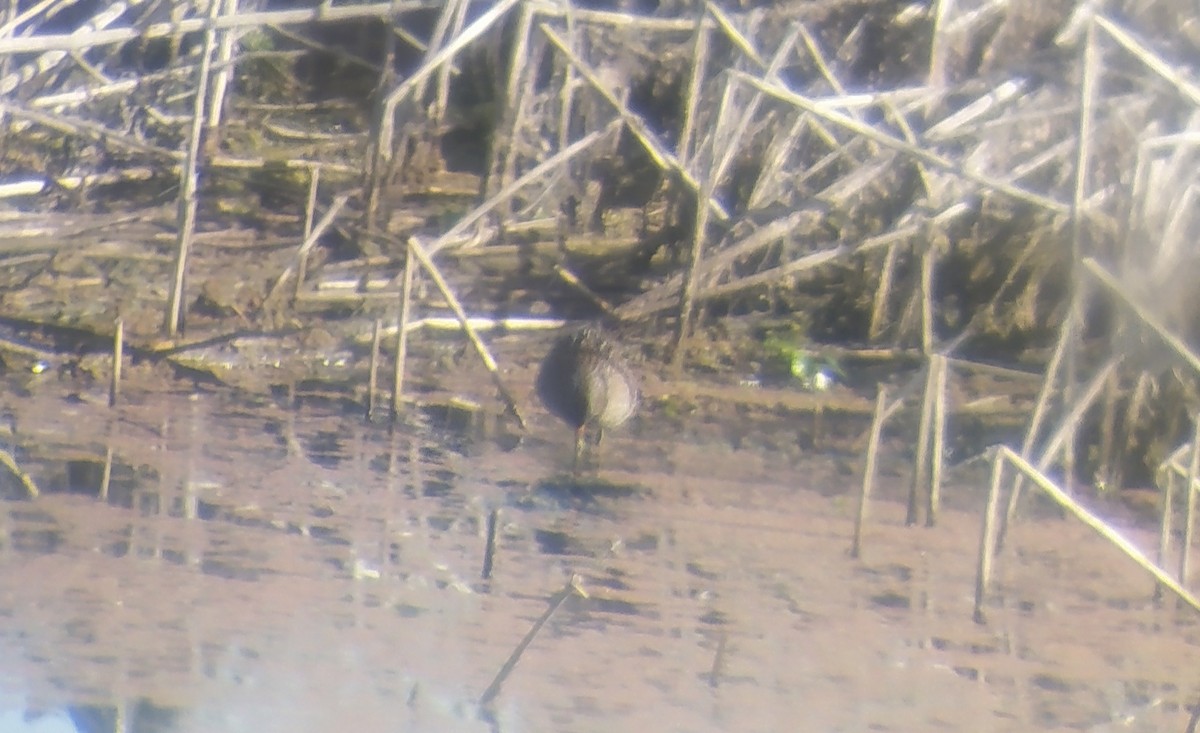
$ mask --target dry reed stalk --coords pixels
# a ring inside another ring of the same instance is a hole
[[[111,444],[106,447],[106,452],[99,489],[98,497],[101,502],[106,502],[108,497],[111,483],[112,472],[112,468],[114,457],[114,450]],[[189,516],[186,518],[194,518],[194,516]]]
[[[1173,505],[1177,479],[1176,471],[1169,470],[1165,473],[1162,500],[1159,541],[1156,557],[1156,563],[1161,567],[1165,567],[1170,549],[1174,509]],[[1154,598],[1159,601],[1163,590],[1162,586],[1156,584]]]
[[[175,337],[182,324],[185,276],[198,205],[199,169],[203,126],[208,98],[212,61],[216,48],[216,31],[211,27],[205,31],[201,61],[197,74],[193,112],[188,138],[188,148],[181,174],[179,204],[179,226],[176,259],[164,329],[169,337]],[[214,0],[210,5],[208,19],[211,24],[220,14],[221,3]]]
[[[506,332],[539,331],[554,331],[563,328],[570,321],[554,318],[527,318],[521,317],[495,318],[480,316],[470,316],[466,321],[478,332],[500,330]],[[404,327],[404,331],[409,334],[427,331],[457,332],[462,330],[462,323],[454,316],[430,316],[409,320]],[[398,326],[384,326],[382,332],[383,337],[397,336],[400,330]],[[355,337],[355,343],[369,344],[370,335],[361,334]],[[413,275],[419,275],[418,269]]]
[[[415,255],[451,308],[492,379],[508,409],[513,414],[522,430],[528,429],[515,400],[507,388],[499,371],[498,364],[472,326],[458,299],[416,237],[409,237],[410,252]]]
[[[86,139],[95,139],[113,147],[144,154],[172,163],[178,163],[186,160],[186,154],[153,145],[128,135],[111,130],[98,123],[75,118],[62,114],[50,114],[28,109],[9,101],[0,102],[0,112],[17,118],[24,119],[68,135],[77,135]]]
[[[503,683],[511,674],[523,653],[545,624],[570,596],[574,595],[585,599],[589,597],[580,584],[579,576],[573,576],[561,590],[557,592],[548,600],[547,609],[517,645],[480,698],[478,704],[481,709],[487,709],[499,694]]]
[[[727,37],[740,52],[761,68],[767,66],[766,62],[751,42],[738,29],[735,21],[726,14],[722,8],[710,0],[706,0],[704,7],[707,15],[711,16],[715,22],[717,27],[724,32]]]
[[[584,283],[572,272],[562,265],[554,265],[554,271],[563,281],[586,297],[591,302],[599,308],[607,316],[616,317],[616,311],[610,303],[596,293]]]
[[[1177,70],[1176,66],[1166,62],[1163,58],[1140,43],[1128,32],[1102,14],[1096,13],[1090,17],[1089,32],[1093,26],[1102,30],[1134,57],[1140,61],[1149,69],[1173,86],[1180,95],[1193,105],[1200,105],[1200,86],[1192,82]]]
[[[800,114],[792,123],[790,128],[774,136],[764,156],[763,168],[748,199],[747,209],[754,211],[761,208],[769,201],[777,200],[783,197],[780,183],[783,179],[783,170],[789,167],[790,152],[802,141],[802,133],[807,124],[808,114]],[[831,155],[826,158],[834,161],[841,156]]]
[[[728,295],[750,288],[776,282],[824,265],[843,261],[851,257],[893,245],[906,238],[919,234],[925,225],[913,225],[900,228],[865,239],[853,245],[840,245],[836,247],[807,254],[792,261],[760,272],[724,283],[701,289],[697,296],[700,300]],[[966,213],[969,208],[959,203],[938,215],[934,220],[949,219]]]
[[[712,136],[712,145],[713,157],[716,161],[714,186],[724,177],[737,154],[744,146],[740,144],[745,137],[751,123],[755,119],[765,97],[761,90],[754,90],[750,100],[740,105],[740,113],[731,134],[720,135],[721,125],[715,126]],[[803,26],[798,26],[782,39],[769,62],[765,66],[765,72],[768,78],[775,78],[788,62],[797,39],[803,30]],[[736,45],[744,49],[750,49],[754,60],[762,65],[762,60],[750,41],[737,34]],[[724,95],[734,94],[732,79],[726,79]],[[737,32],[729,26],[722,25],[728,34]],[[707,7],[716,7],[710,2]],[[719,141],[724,141],[724,145],[718,145]]]
[[[1045,374],[1022,444],[1020,454],[1027,459],[1032,456],[1032,450],[1050,406],[1051,399],[1055,395],[1058,376],[1071,332],[1075,327],[1077,314],[1070,309],[1060,328],[1055,348],[1047,365]],[[1007,532],[1008,525],[1013,519],[1022,486],[1022,477],[1016,476],[1010,491],[1008,504],[997,533],[997,552],[1003,547]]]
[[[932,438],[933,407],[937,380],[937,368],[934,357],[930,356],[927,360],[924,370],[925,382],[918,431],[918,437],[914,453],[914,467],[909,490],[906,517],[906,523],[909,527],[919,522],[920,506],[918,499],[920,492],[928,489],[930,453]]]
[[[623,12],[587,9],[573,5],[539,3],[537,7],[538,15],[547,18],[564,18],[572,14],[579,22],[596,25],[606,25],[625,32],[651,34],[672,32],[689,33],[695,24],[691,18],[656,17]],[[706,25],[711,27],[713,22],[705,20]]]
[[[452,246],[464,246],[473,241],[477,241],[480,237],[468,237],[465,231],[475,224],[530,183],[564,165],[573,158],[615,131],[620,123],[618,119],[609,123],[604,129],[593,132],[547,159],[508,185],[460,219],[453,227],[430,243],[425,250],[431,257]],[[393,287],[404,274],[400,274],[389,281],[386,287]]]
[[[1083,268],[1127,309],[1131,312],[1161,340],[1168,347],[1178,355],[1196,374],[1200,375],[1200,358],[1186,344],[1182,339],[1172,333],[1161,321],[1131,295],[1113,275],[1093,258],[1087,257],[1082,260]]]
[[[997,537],[997,513],[1005,463],[1003,452],[994,448],[992,455],[992,470],[983,518],[978,555],[973,617],[975,622],[981,624],[986,622],[983,606],[990,583],[992,567],[998,546]]]
[[[10,96],[22,83],[30,81],[39,75],[51,70],[68,57],[67,48],[43,49],[41,55],[0,79],[0,96]],[[68,37],[75,41],[86,39],[119,20],[126,10],[124,5],[117,3],[105,7],[91,19],[72,32]],[[0,48],[16,40],[6,33],[6,38],[0,38]]]
[[[314,167],[310,169],[308,192],[305,207],[305,215],[303,229],[304,241],[308,241],[312,235],[318,193],[320,181],[320,167]],[[293,297],[299,297],[302,287],[307,275],[308,251],[299,256],[296,265],[296,276]]]
[[[436,127],[442,127],[449,104],[449,86],[451,71],[454,70],[451,64],[442,64],[437,70],[436,91],[434,109],[430,121]],[[448,11],[451,7],[453,11],[448,31],[452,37],[457,36],[461,33],[470,4],[469,0],[452,0],[447,6]],[[431,47],[440,46],[443,39],[440,35],[435,33],[435,40]],[[423,90],[418,92],[417,97],[423,96]]]
[[[401,412],[407,353],[407,336],[411,320],[412,294],[414,284],[416,258],[410,243],[406,250],[406,255],[400,299],[400,314],[396,337],[396,351],[392,395],[392,419],[395,420]]]
[[[216,70],[212,83],[212,92],[206,125],[207,131],[205,137],[209,152],[219,149],[220,133],[220,124],[224,109],[226,95],[235,66],[234,57],[238,36],[238,31],[231,29],[220,32],[219,46],[216,53],[217,59],[215,66]],[[219,0],[224,3],[219,15],[237,15],[239,0]]]
[[[747,83],[761,89],[770,95],[888,148],[905,154],[919,161],[945,172],[958,176],[983,188],[996,191],[1056,214],[1063,214],[1069,211],[1069,206],[1049,197],[1022,188],[1006,180],[982,174],[963,168],[961,164],[938,153],[910,144],[879,131],[835,109],[820,106],[814,99],[781,86],[777,83],[764,81],[740,72],[732,71]]]
[[[1094,23],[1089,23],[1085,42],[1082,50],[1083,62],[1083,73],[1080,89],[1079,129],[1071,212],[1071,278],[1070,311],[1079,314],[1073,321],[1081,323],[1087,299],[1087,287],[1080,269],[1080,263],[1083,255],[1085,231],[1084,210],[1088,178],[1097,81],[1100,73]],[[1070,329],[1064,357],[1064,370],[1063,399],[1065,404],[1074,404],[1078,376],[1077,355],[1081,345],[1081,329]],[[1072,429],[1063,444],[1064,483],[1067,491],[1072,494],[1075,479],[1076,431]]]
[[[1183,534],[1181,542],[1178,577],[1181,583],[1188,583],[1190,560],[1190,549],[1192,545],[1195,523],[1194,518],[1196,506],[1196,492],[1195,488],[1198,476],[1200,476],[1200,416],[1196,420],[1195,431],[1191,446],[1191,453],[1187,477]]]
[[[431,255],[435,255],[448,246],[463,238],[467,229],[479,221],[530,183],[549,173],[559,170],[575,157],[616,131],[619,125],[619,120],[613,120],[602,129],[592,132],[546,159],[503,188],[458,221],[452,228],[432,242],[427,249]]]
[[[113,342],[113,360],[112,364],[109,397],[108,403],[110,408],[115,406],[119,398],[123,357],[123,350],[124,328],[123,319],[117,319]]]
[[[668,350],[668,360],[675,369],[681,368],[685,347],[685,341],[690,334],[692,316],[694,308],[697,283],[697,272],[702,262],[704,245],[707,238],[710,210],[708,206],[696,206],[691,245],[688,253],[686,272],[679,298],[674,339]],[[709,202],[722,175],[720,168],[723,152],[718,149],[718,141],[725,139],[728,134],[731,97],[734,92],[731,84],[726,81],[713,126],[711,156],[707,173],[701,182],[699,200]],[[730,153],[738,144],[737,134],[744,132],[744,128],[734,132],[727,148]]]
[[[1101,392],[1110,376],[1114,374],[1124,357],[1120,355],[1108,358],[1071,404],[1069,412],[1060,420],[1059,425],[1042,447],[1041,454],[1034,465],[1038,471],[1045,471],[1053,463],[1055,456],[1068,447],[1072,436],[1076,433],[1085,412],[1089,409]],[[1014,517],[1022,486],[1021,481],[1015,481],[1009,499],[998,537],[998,549],[1002,547],[1008,527]]]
[[[558,148],[562,149],[568,145],[573,111],[576,87],[576,72],[573,65],[566,63],[563,67],[563,78],[559,108],[558,127]],[[567,41],[572,49],[576,48],[579,41],[580,31],[579,24],[571,2],[564,5]]]
[[[300,264],[308,255],[311,250],[333,223],[338,215],[350,199],[353,193],[344,193],[335,198],[329,208],[308,235],[298,247],[292,261],[279,276],[264,300],[263,308],[270,304],[275,302],[288,279],[299,272]]]
[[[1041,472],[1010,449],[1001,445],[999,450],[1007,462],[1019,470],[1034,484],[1040,488],[1064,509],[1113,545],[1155,578],[1162,585],[1173,592],[1182,602],[1195,610],[1200,611],[1200,602],[1178,582],[1148,558],[1139,549],[1099,518],[1092,514]]]
[[[375,319],[373,324],[368,377],[368,392],[365,416],[368,421],[372,418],[376,402],[377,386],[377,380],[380,351],[382,324],[381,319]]]
[[[0,448],[0,464],[9,470],[11,474],[19,480],[26,491],[28,498],[33,499],[39,498],[41,492],[35,481],[24,471],[20,468],[15,459],[7,450]]]
[[[1116,433],[1117,403],[1121,396],[1119,374],[1114,371],[1105,382],[1099,427],[1100,433],[1098,441],[1097,464],[1105,482],[1105,491],[1120,491],[1122,480],[1114,466]]]
[[[512,53],[505,94],[506,103],[503,120],[496,132],[498,139],[507,141],[507,145],[494,145],[487,183],[487,193],[490,198],[513,177],[519,148],[516,143],[517,133],[523,125],[529,100],[532,95],[537,72],[535,64],[529,62],[531,55],[530,44],[534,10],[532,4],[525,3],[521,6],[514,36],[515,44]]]
[[[293,25],[322,22],[335,22],[371,18],[387,19],[397,10],[397,2],[380,2],[360,5],[341,4],[333,6],[293,10],[250,12],[207,18],[188,18],[173,22],[161,22],[142,27],[127,27],[99,30],[85,26],[69,34],[41,34],[0,39],[0,54],[40,53],[50,51],[84,51],[101,46],[116,45],[139,39],[146,40],[176,36],[209,30],[220,31],[242,28],[254,28],[272,25]],[[417,10],[425,8],[425,2],[400,3],[399,10]],[[110,8],[124,12],[120,5],[112,4]]]
[[[696,195],[700,195],[702,186],[689,171],[682,167],[677,157],[666,148],[640,117],[629,109],[628,105],[616,97],[606,86],[594,70],[574,53],[556,33],[545,22],[537,26],[545,36],[575,67],[589,84],[617,113],[630,132],[642,145],[649,156],[661,170],[675,173]],[[720,221],[727,221],[730,215],[719,201],[709,198],[706,203]]]
[[[390,132],[395,124],[386,106],[388,90],[393,88],[396,76],[395,59],[398,42],[396,35],[388,32],[385,39],[383,58],[384,63],[371,94],[371,115],[366,144],[366,159],[363,173],[364,207],[362,218],[363,228],[368,236],[377,231],[385,185],[394,171],[394,162],[391,155],[396,151],[390,138],[385,144],[383,137],[386,131]]]
[[[877,474],[879,445],[886,416],[885,411],[887,404],[887,387],[881,383],[877,387],[877,395],[867,445],[863,476],[857,508],[855,525],[850,555],[856,559],[861,557],[863,533],[869,500]]]
[[[383,172],[391,169],[395,147],[396,119],[398,106],[423,88],[429,77],[461,51],[499,21],[518,0],[498,0],[457,35],[431,55],[427,57],[420,67],[383,98],[376,121],[378,127],[372,147],[372,171],[379,171],[372,176],[368,199],[378,198]],[[368,205],[369,223],[374,219],[374,208]],[[431,43],[431,51],[436,45]]]
[[[703,22],[705,15],[697,13],[693,31],[691,61],[691,70],[684,103],[683,117],[677,147],[678,156],[681,166],[689,167],[692,159],[692,146],[695,130],[697,110],[700,104],[711,43],[710,32]],[[569,64],[568,68],[573,69]]]
[[[886,248],[880,272],[879,282],[876,289],[872,304],[871,317],[868,332],[868,342],[874,342],[880,338],[888,323],[887,318],[888,306],[898,253],[898,246],[894,244]]]
[[[932,411],[933,432],[930,451],[931,455],[930,480],[927,497],[926,526],[931,527],[935,526],[940,509],[940,498],[945,450],[947,370],[947,359],[942,355],[936,354],[931,357],[931,362],[936,368],[934,387],[934,400]]]
[[[931,241],[927,241],[922,249],[919,262],[920,266],[918,288],[918,294],[920,306],[920,331],[922,350],[926,356],[931,356],[934,348],[933,320],[934,316],[934,302],[933,280],[935,265],[935,244]],[[927,236],[927,240],[932,238]]]

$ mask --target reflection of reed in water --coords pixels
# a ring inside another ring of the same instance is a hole
[[[601,441],[603,430],[617,427],[627,421],[636,410],[639,400],[637,389],[631,371],[612,343],[596,327],[586,326],[580,330],[559,336],[541,364],[536,384],[538,395],[549,411],[576,429],[575,468],[579,467],[585,444],[585,435],[589,427],[596,428],[596,445]]]

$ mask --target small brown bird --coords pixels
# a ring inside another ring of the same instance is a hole
[[[595,426],[599,443],[605,429],[618,427],[629,419],[638,407],[639,395],[632,373],[613,345],[596,327],[586,326],[576,331],[562,335],[556,340],[541,365],[536,384],[538,395],[549,411],[576,429],[575,467],[578,471],[585,444],[585,434],[589,426]]]

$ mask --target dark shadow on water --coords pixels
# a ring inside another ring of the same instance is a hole
[[[512,498],[513,506],[531,510],[556,510],[569,509],[595,514],[606,515],[611,513],[610,501],[624,500],[645,496],[646,489],[638,484],[616,483],[592,476],[577,477],[569,474],[561,474],[544,479],[533,485],[526,494]]]
[[[127,731],[131,733],[157,733],[176,730],[180,709],[159,706],[147,700],[143,699],[135,702],[130,706],[113,706],[91,705],[69,706],[66,711],[80,733],[111,733],[117,731]]]

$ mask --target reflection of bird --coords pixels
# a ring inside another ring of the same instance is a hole
[[[585,432],[589,426],[596,426],[598,445],[605,429],[620,426],[634,414],[639,402],[638,392],[631,372],[610,341],[596,327],[586,326],[580,330],[559,336],[542,362],[537,378],[537,393],[549,411],[576,429],[575,466],[578,470],[585,443]]]

